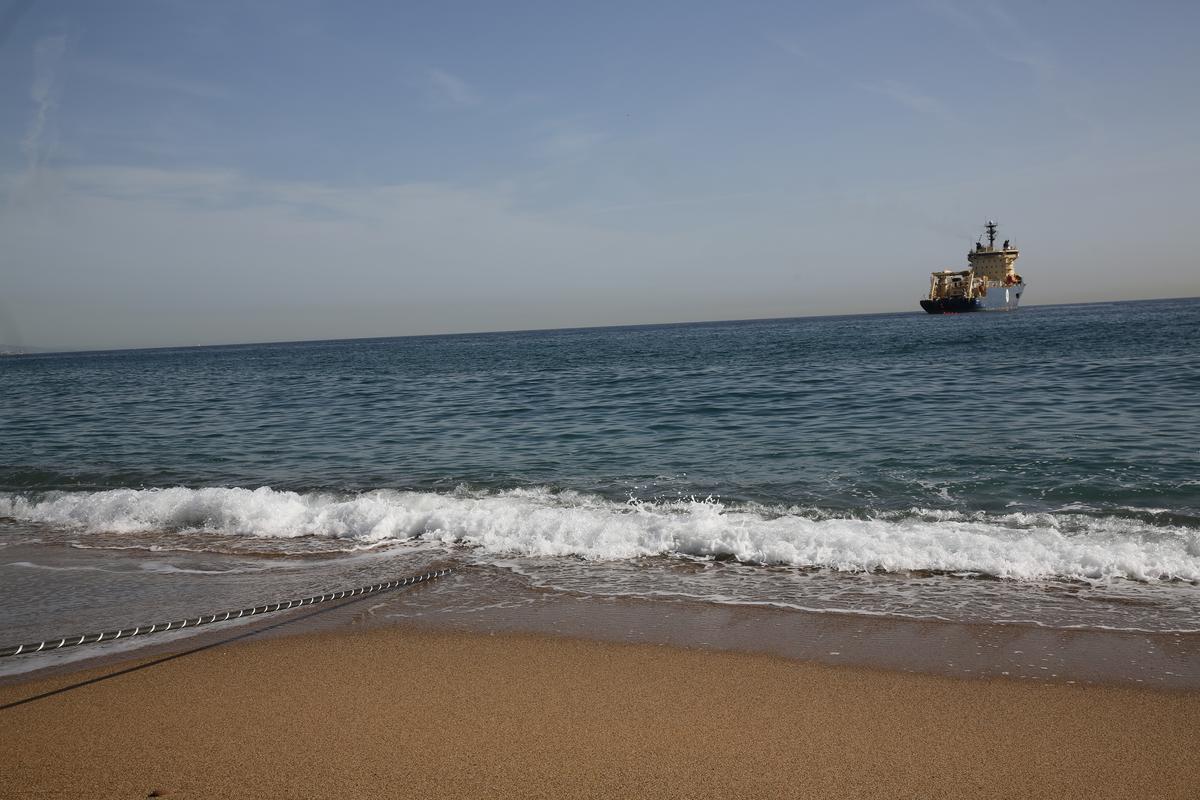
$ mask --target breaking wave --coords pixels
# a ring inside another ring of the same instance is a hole
[[[263,488],[173,488],[32,494],[0,493],[0,517],[83,533],[135,534],[157,532],[194,536],[215,534],[270,539],[310,537],[344,541],[349,549],[380,542],[415,540],[470,547],[496,556],[568,556],[591,560],[624,560],[657,556],[729,558],[744,562],[849,571],[968,573],[1010,579],[1068,578],[1090,581],[1112,580],[1200,582],[1200,530],[1121,517],[1078,514],[973,514],[915,509],[902,513],[843,515],[821,510],[724,503],[710,499],[667,502],[617,502],[594,495],[537,488],[485,493],[440,493],[379,490],[360,494],[300,493]]]

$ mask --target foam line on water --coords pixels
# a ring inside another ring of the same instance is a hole
[[[1200,581],[1200,530],[1152,524],[1140,520],[1072,514],[986,514],[920,510],[857,518],[810,510],[727,504],[710,500],[619,503],[593,495],[536,488],[487,493],[439,493],[380,490],[360,494],[296,493],[270,488],[176,488],[35,494],[0,493],[0,516],[87,533],[174,532],[190,536],[211,534],[274,538],[321,537],[355,547],[377,542],[415,539],[467,546],[495,555],[568,556],[592,560],[622,560],[653,556],[729,557],[743,562],[829,568],[835,570],[896,572],[926,570],[1021,579],[1061,577],[1094,581],[1114,579]]]

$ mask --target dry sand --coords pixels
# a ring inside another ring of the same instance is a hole
[[[0,687],[0,796],[7,797],[301,797],[1063,797],[1196,797],[1200,789],[1200,693],[971,680],[814,665],[768,656],[596,642],[517,634],[496,635],[393,628],[245,641]]]

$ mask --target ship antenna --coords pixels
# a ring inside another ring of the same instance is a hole
[[[989,249],[994,249],[994,243],[996,235],[997,224],[993,221],[989,220],[986,225],[989,241]]]

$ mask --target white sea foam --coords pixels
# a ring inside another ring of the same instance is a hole
[[[815,567],[849,571],[931,571],[980,574],[1015,579],[1062,577],[1089,580],[1129,579],[1140,581],[1177,580],[1200,583],[1200,531],[1123,518],[1065,514],[989,514],[915,510],[866,518],[849,518],[809,510],[727,505],[719,502],[688,500],[668,503],[616,502],[580,493],[525,489],[496,493],[430,493],[381,490],[355,495],[277,491],[266,487],[252,490],[239,488],[116,490],[97,492],[60,492],[31,496],[0,492],[0,516],[87,533],[175,532],[192,535],[214,534],[274,538],[319,537],[344,542],[348,549],[379,542],[413,539],[474,547],[483,554],[532,556],[569,556],[592,560],[621,560],[663,555],[733,558],[744,562]]]

